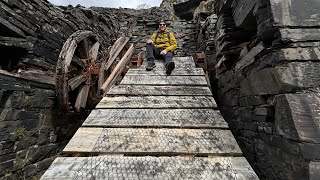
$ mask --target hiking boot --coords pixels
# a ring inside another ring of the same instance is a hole
[[[173,70],[174,70],[175,66],[174,62],[172,61],[168,63],[166,67],[166,74],[169,75],[170,75]]]
[[[148,63],[146,67],[147,72],[148,71],[152,71],[151,70],[156,67],[156,65],[154,61],[148,61]]]

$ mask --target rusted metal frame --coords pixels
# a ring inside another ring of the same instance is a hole
[[[205,70],[207,70],[207,60],[206,56],[204,52],[197,52],[194,57],[195,62],[197,67],[200,67],[204,69]]]
[[[141,54],[140,52],[137,56],[133,56],[130,61],[130,67],[136,68],[140,68],[142,64],[143,58],[142,52]]]

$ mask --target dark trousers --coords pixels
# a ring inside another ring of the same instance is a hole
[[[173,58],[173,53],[169,51],[165,55],[161,55],[160,52],[164,49],[157,49],[152,43],[146,45],[147,56],[147,60],[150,61],[154,61],[156,59],[164,59],[166,64],[169,62],[174,61],[172,60]]]

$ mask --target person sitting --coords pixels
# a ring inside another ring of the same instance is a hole
[[[152,34],[151,39],[149,39],[148,38],[146,47],[147,55],[147,59],[148,63],[146,69],[147,71],[151,71],[156,65],[155,64],[155,58],[160,59],[165,59],[166,74],[170,75],[173,70],[175,67],[175,65],[173,61],[173,52],[176,48],[177,47],[176,40],[172,32],[169,32],[166,27],[166,24],[164,20],[160,20],[159,27],[157,31]]]

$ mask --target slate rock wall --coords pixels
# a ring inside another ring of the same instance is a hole
[[[70,113],[64,114],[59,111],[59,107],[56,101],[54,85],[54,75],[56,62],[64,41],[73,33],[78,30],[91,30],[99,34],[102,46],[101,50],[108,47],[118,37],[119,24],[113,20],[115,15],[110,12],[103,15],[93,10],[81,7],[56,7],[46,1],[34,0],[18,0],[12,1],[4,0],[0,0],[0,50],[2,58],[0,64],[0,179],[26,179],[37,178],[43,171],[47,169],[57,154],[59,154],[63,148],[87,116],[87,112],[79,113]],[[38,77],[39,81],[33,81],[25,80],[18,77],[26,77],[27,73],[33,77]]]
[[[103,8],[97,7],[90,8],[102,14],[109,13],[111,12],[117,16],[113,17],[115,21],[119,22],[120,27],[118,32],[119,36],[125,36],[129,37],[131,43],[135,44],[136,48],[134,55],[141,54],[145,60],[146,53],[146,49],[145,48],[147,39],[151,38],[151,35],[158,29],[159,21],[161,20],[165,20],[167,25],[168,30],[174,34],[177,40],[177,48],[175,52],[175,56],[190,56],[194,54],[197,50],[196,33],[197,35],[197,22],[193,20],[188,21],[183,19],[174,21],[171,13],[167,6],[160,7],[153,7],[148,9],[138,10],[124,8],[118,9]]]
[[[320,101],[319,86],[320,79],[319,72],[320,48],[319,29],[320,17],[320,2],[313,0],[304,1],[294,0],[281,1],[275,0],[216,0],[215,5],[215,12],[218,18],[214,27],[211,23],[202,25],[202,37],[198,39],[199,48],[208,53],[210,79],[216,99],[223,114],[233,131],[246,157],[261,179],[318,179],[317,174],[319,175],[320,147],[319,140],[320,136],[319,105]],[[214,37],[214,45],[205,42]],[[207,17],[206,22],[210,22],[215,15]],[[213,46],[214,50],[208,51]]]

